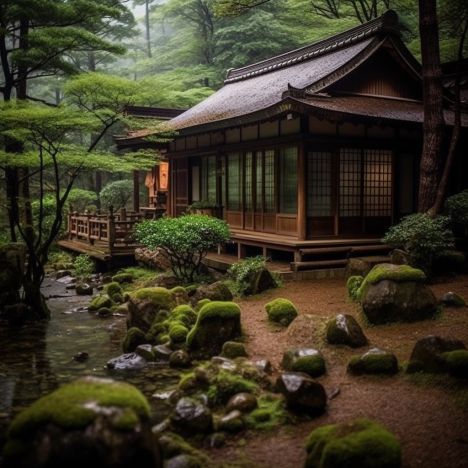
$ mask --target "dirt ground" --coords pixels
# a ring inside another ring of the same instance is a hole
[[[326,413],[315,419],[292,426],[288,425],[271,432],[244,434],[237,439],[231,439],[224,448],[210,450],[209,455],[220,464],[239,467],[302,467],[305,459],[304,440],[310,431],[320,425],[351,420],[357,417],[367,417],[381,422],[398,436],[402,445],[404,467],[468,468],[468,383],[455,380],[447,376],[409,376],[401,372],[394,377],[351,376],[346,373],[346,364],[353,355],[360,354],[375,346],[395,352],[401,365],[407,363],[415,341],[430,334],[461,339],[468,346],[468,308],[446,308],[437,319],[408,324],[396,324],[381,326],[368,326],[362,320],[358,307],[347,299],[344,279],[326,279],[286,283],[283,287],[240,302],[247,349],[251,359],[270,359],[277,372],[283,351],[293,346],[306,346],[322,349],[327,365],[327,375],[318,379],[324,386],[328,394],[339,392],[329,403]],[[348,313],[358,318],[371,345],[357,350],[344,347],[325,345],[321,339],[300,323],[313,321],[320,330],[321,322],[340,313]],[[293,300],[301,314],[309,314],[291,330],[273,326],[267,321],[264,304],[277,296]],[[430,285],[437,298],[447,291],[454,291],[468,299],[468,274]]]

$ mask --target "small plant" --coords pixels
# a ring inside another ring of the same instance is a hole
[[[468,190],[464,190],[464,191],[447,198],[445,206],[447,212],[452,222],[455,224],[468,228]]]
[[[423,213],[418,213],[404,217],[400,223],[390,228],[384,237],[383,241],[393,247],[405,250],[409,255],[411,264],[421,268],[427,272],[431,271],[432,264],[439,252],[454,248],[454,239],[453,234],[448,226],[449,222],[449,218],[442,216],[437,216],[433,218]]]
[[[359,294],[360,296],[359,291],[361,286],[364,279],[362,276],[352,276],[348,278],[347,283],[347,287],[348,295],[353,301],[357,301],[360,299]]]
[[[176,218],[163,218],[153,221],[145,221],[137,225],[135,229],[136,239],[147,248],[152,249],[160,248],[167,254],[171,263],[171,270],[178,279],[191,283],[200,272],[200,267],[203,259],[210,250],[227,241],[230,235],[228,225],[223,221],[216,218],[204,215],[186,215]]]
[[[95,267],[94,263],[91,258],[87,255],[81,254],[74,259],[73,264],[73,269],[75,276],[82,279],[88,277],[95,271]]]
[[[232,278],[235,284],[233,288],[237,294],[243,295],[247,294],[253,277],[257,273],[265,268],[267,259],[262,256],[258,256],[254,257],[250,257],[233,264],[229,269],[228,273]],[[273,277],[277,287],[279,282],[277,278]]]

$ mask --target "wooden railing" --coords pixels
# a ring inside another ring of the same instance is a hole
[[[110,207],[109,212],[105,214],[92,214],[87,212],[79,213],[76,211],[70,211],[68,218],[68,236],[70,240],[76,240],[93,244],[98,243],[105,246],[110,250],[119,247],[127,247],[135,243],[133,236],[133,232],[135,224],[146,218],[156,218],[162,216],[164,210],[152,209],[147,209],[141,212],[129,212],[124,208],[116,212]]]

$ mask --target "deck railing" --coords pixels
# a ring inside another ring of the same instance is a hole
[[[68,215],[68,238],[71,240],[76,240],[87,243],[105,245],[110,251],[119,247],[127,247],[136,243],[133,237],[134,225],[144,219],[151,218],[156,218],[162,216],[164,210],[152,209],[147,208],[140,212],[128,212],[124,207],[115,213],[111,206],[107,214],[92,214],[86,211],[83,214],[76,211],[70,211]]]

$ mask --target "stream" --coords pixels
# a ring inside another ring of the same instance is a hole
[[[180,375],[177,371],[152,363],[142,370],[130,372],[108,370],[106,366],[107,360],[122,354],[121,341],[126,331],[125,316],[115,316],[105,319],[99,318],[87,311],[87,306],[91,300],[91,296],[77,296],[73,290],[66,290],[66,283],[53,279],[46,279],[43,286],[44,295],[50,298],[48,302],[51,313],[50,322],[43,324],[32,323],[19,327],[10,327],[0,324],[1,357],[0,362],[0,448],[3,444],[6,430],[11,419],[20,411],[42,396],[47,394],[63,384],[85,375],[123,380],[138,387],[152,405],[154,422],[160,422],[168,413],[168,406],[157,396],[175,387]],[[84,362],[78,362],[73,358],[79,352],[87,352],[90,357]]]

